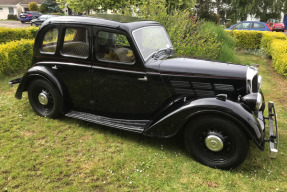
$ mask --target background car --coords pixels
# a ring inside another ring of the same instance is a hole
[[[284,23],[280,22],[278,19],[269,19],[266,23],[271,29],[271,31],[280,31],[284,32],[285,31],[285,27]]]
[[[46,20],[50,18],[58,16],[59,15],[42,15],[37,18],[30,21],[31,25],[31,26],[35,26],[35,27],[39,26]]]
[[[19,17],[20,22],[22,23],[29,22],[33,19],[35,19],[42,15],[43,14],[37,11],[25,11],[27,12],[22,12]]]
[[[229,28],[226,29],[229,30],[235,30],[233,29],[240,30],[249,30],[266,31],[271,31],[270,27],[265,23],[264,22],[252,21],[242,21],[244,22],[240,22],[234,25]]]

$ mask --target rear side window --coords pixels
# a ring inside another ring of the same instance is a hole
[[[88,30],[84,28],[66,28],[65,31],[65,35],[63,44],[61,52],[62,55],[65,56],[77,57],[84,58],[88,58],[89,54],[89,47],[88,34]]]
[[[264,25],[259,23],[254,23],[254,28],[264,28]]]
[[[40,48],[41,53],[52,54],[54,54],[56,52],[58,37],[58,29],[56,28],[54,28],[49,30],[45,33],[42,44],[41,49]]]
[[[128,41],[126,36],[121,34],[109,32],[101,31],[97,33],[97,44],[96,49],[97,49],[96,53],[97,58],[102,61],[109,61],[123,63],[129,64],[133,64],[135,61],[134,53]]]

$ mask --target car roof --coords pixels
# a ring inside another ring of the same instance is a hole
[[[131,31],[135,29],[151,25],[161,25],[160,23],[153,21],[143,20],[139,18],[117,15],[106,15],[102,14],[104,15],[83,16],[65,16],[55,17],[51,18],[43,23],[41,27],[41,28],[49,24],[57,24],[55,23],[64,24],[77,24],[90,25],[107,27],[112,28],[124,29],[130,32]]]

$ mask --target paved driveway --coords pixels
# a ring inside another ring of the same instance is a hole
[[[0,19],[0,27],[4,27],[17,28],[24,28],[32,26],[29,24],[31,23],[27,23],[23,24],[19,21],[1,21]]]

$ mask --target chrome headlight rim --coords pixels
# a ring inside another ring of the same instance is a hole
[[[258,112],[262,106],[263,102],[262,96],[261,93],[257,93],[256,106],[255,108]]]

